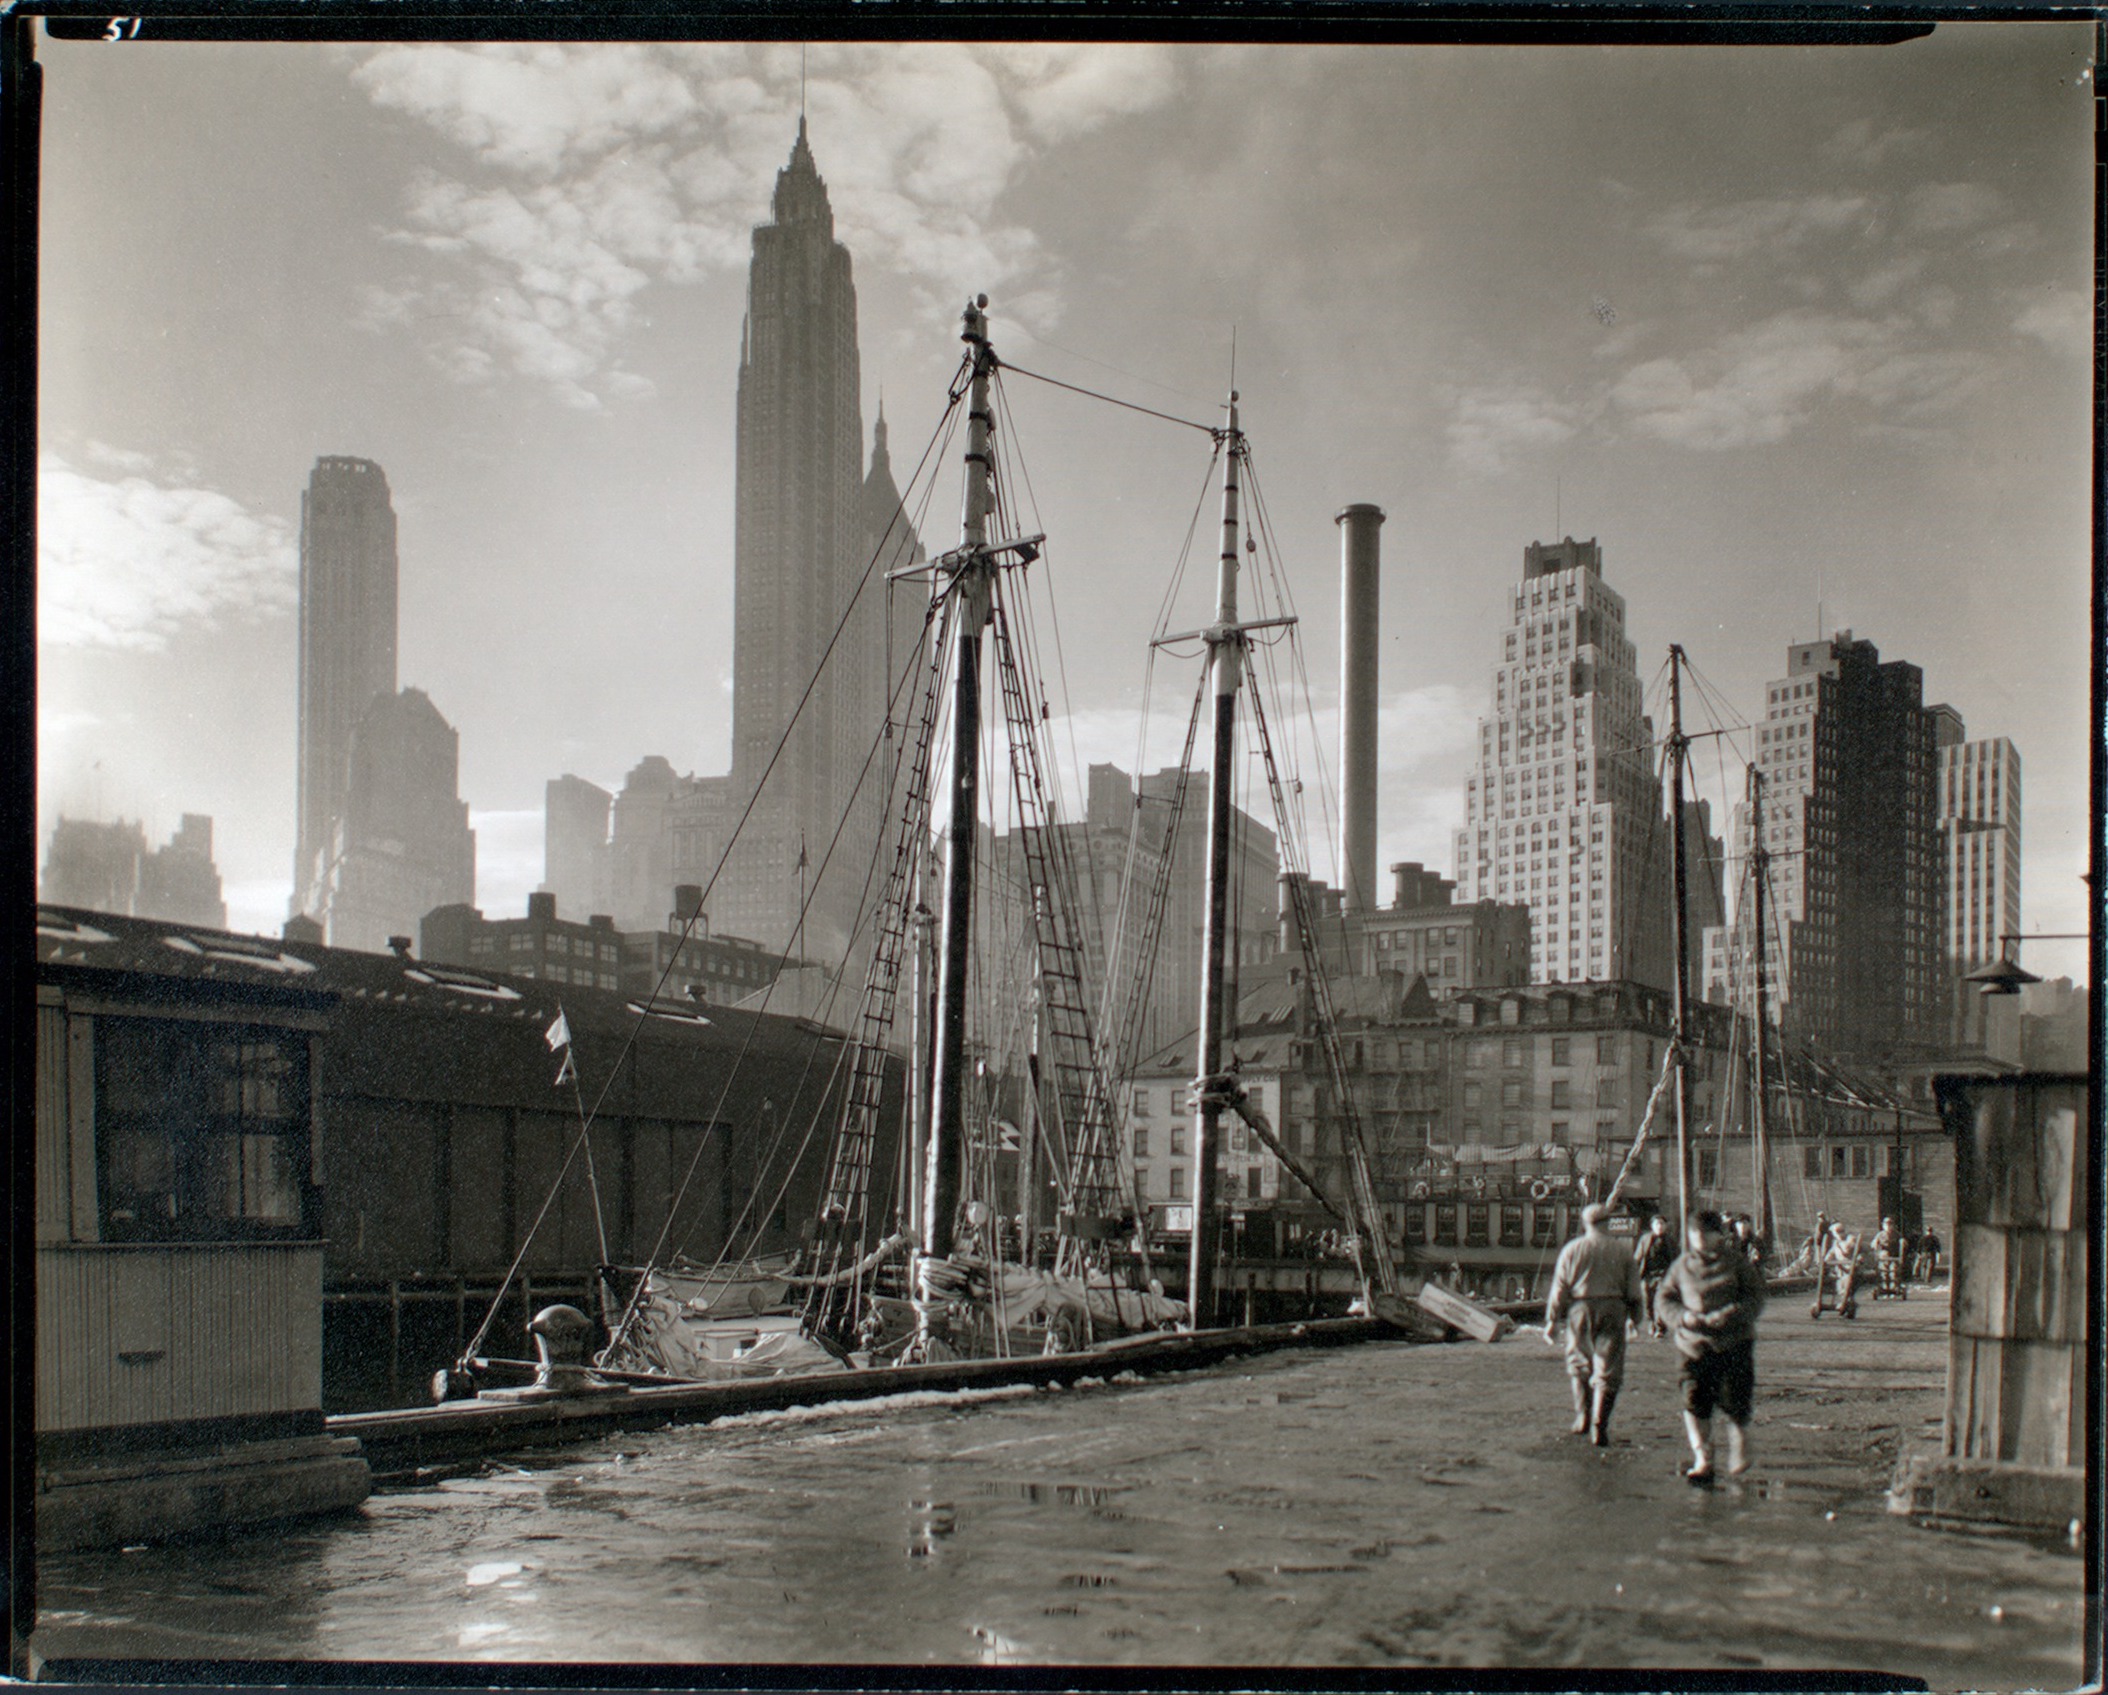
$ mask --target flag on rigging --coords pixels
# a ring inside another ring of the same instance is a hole
[[[560,1006],[557,1016],[544,1032],[545,1042],[552,1052],[561,1052],[563,1057],[553,1086],[560,1086],[567,1081],[575,1081],[577,1074],[571,1045],[572,1040],[565,1014]]]

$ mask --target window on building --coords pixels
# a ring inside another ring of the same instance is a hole
[[[1563,1036],[1551,1038],[1551,1063],[1562,1066],[1570,1063],[1571,1039]],[[1559,1019],[1566,1015],[1568,1011],[1567,1003],[1563,997],[1554,1002],[1554,1018]]]
[[[1716,1148],[1702,1147],[1697,1150],[1697,1183],[1702,1188],[1715,1187],[1719,1182],[1719,1153]]]
[[[1617,1060],[1616,1041],[1614,1036],[1602,1035],[1597,1037],[1596,1048],[1596,1057],[1599,1065],[1615,1065]]]
[[[1254,1164],[1246,1169],[1247,1187],[1246,1199],[1251,1200],[1262,1200],[1262,1168]]]
[[[1186,1167],[1176,1166],[1169,1171],[1169,1199],[1182,1200],[1186,1195]]]
[[[1482,1202],[1467,1203],[1466,1209],[1464,1245],[1471,1247],[1484,1247],[1489,1245],[1490,1205]]]
[[[1510,1038],[1505,1040],[1502,1045],[1502,1064],[1511,1068],[1520,1066],[1523,1062],[1523,1045],[1520,1039]],[[1504,1004],[1504,1010],[1508,1007],[1514,1007],[1519,1004],[1511,1001]]]
[[[1865,1144],[1854,1144],[1851,1149],[1851,1175],[1855,1178],[1866,1178],[1872,1175],[1872,1166],[1870,1150]]]
[[[1424,1245],[1427,1239],[1426,1206],[1412,1201],[1406,1206],[1404,1216],[1404,1238],[1409,1247]]]
[[[1455,1246],[1458,1240],[1459,1206],[1455,1201],[1436,1202],[1434,1209],[1434,1244],[1442,1246]]]
[[[1849,1176],[1849,1151],[1847,1147],[1840,1145],[1831,1148],[1831,1177],[1841,1179]]]
[[[1500,1211],[1500,1244],[1507,1247],[1520,1247],[1524,1245],[1524,1209],[1520,1203],[1502,1203]]]
[[[1187,1128],[1182,1124],[1175,1124],[1170,1131],[1170,1153],[1175,1156],[1186,1154],[1187,1149]]]
[[[1531,1243],[1533,1247],[1548,1247],[1553,1243],[1556,1220],[1556,1203],[1542,1202],[1532,1206]]]
[[[106,1017],[95,1025],[95,1104],[101,1234],[112,1241],[303,1239],[319,1235],[319,1193],[313,1181],[308,1046],[305,1036],[266,1027]]]
[[[1567,1109],[1571,1105],[1569,1080],[1561,1078],[1552,1081],[1550,1087],[1550,1106],[1555,1109]]]
[[[1132,1155],[1137,1159],[1146,1158],[1149,1154],[1149,1131],[1147,1126],[1138,1126],[1132,1132]]]
[[[1148,1089],[1136,1088],[1133,1093],[1132,1115],[1137,1118],[1146,1118],[1150,1116],[1150,1095]]]

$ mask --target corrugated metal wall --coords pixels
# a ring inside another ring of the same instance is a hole
[[[321,1248],[319,1244],[155,1244],[139,1246],[40,1245],[37,1255],[37,1427],[47,1432],[309,1410],[321,1406]]]

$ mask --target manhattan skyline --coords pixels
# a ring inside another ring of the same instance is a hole
[[[1385,507],[1378,857],[1455,871],[1450,844],[1523,548],[1567,534],[1598,540],[1650,693],[1670,640],[1747,722],[1788,644],[1845,629],[1914,664],[1976,737],[2011,736],[2029,769],[2024,928],[2085,928],[2091,252],[2089,30],[1955,25],[1899,47],[1790,49],[811,45],[802,103],[859,288],[864,440],[883,400],[903,485],[941,408],[967,295],[989,293],[993,343],[1010,363],[1211,423],[1231,372],[1298,608],[1320,715],[1336,703],[1338,542],[1331,514],[1359,499]],[[184,811],[212,813],[233,927],[275,929],[284,916],[293,830],[298,494],[317,455],[359,455],[385,468],[400,522],[402,675],[458,727],[485,911],[516,915],[540,875],[542,784],[568,770],[611,789],[649,752],[704,775],[729,768],[734,398],[748,241],[800,119],[798,44],[604,48],[89,44],[45,40],[39,832],[68,816],[139,816],[164,836]],[[1185,684],[1159,688],[1150,743],[1136,747],[1146,644],[1206,469],[1206,438],[1014,379],[1012,433],[1041,507],[1071,711],[1055,745],[1139,771],[1172,759]],[[2034,943],[2029,970],[2084,978],[2083,943]],[[950,480],[923,530],[933,551],[956,539]],[[1719,819],[1741,776],[1699,758]],[[1175,629],[1206,615],[1191,572]]]

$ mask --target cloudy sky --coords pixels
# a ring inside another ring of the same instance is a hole
[[[1977,735],[2012,736],[2026,762],[2026,928],[2080,930],[2086,818],[2091,76],[2087,26],[1943,26],[1931,39],[1885,48],[1737,49],[812,44],[804,70],[812,143],[856,267],[867,425],[883,395],[897,462],[911,463],[940,414],[964,297],[987,291],[997,349],[1015,364],[1207,422],[1235,377],[1320,708],[1336,691],[1338,507],[1384,506],[1382,855],[1453,869],[1449,836],[1523,546],[1561,531],[1600,539],[1650,680],[1676,640],[1733,713],[1754,718],[1788,645],[1844,626],[1913,664]],[[707,774],[728,763],[734,390],[749,236],[795,133],[801,88],[797,45],[525,47],[44,43],[40,813],[140,817],[162,838],[185,810],[213,813],[234,925],[275,929],[291,884],[298,496],[318,454],[362,454],[385,466],[401,520],[401,670],[459,728],[485,910],[516,911],[539,876],[542,783],[567,770],[612,787],[646,753]],[[1206,437],[1011,377],[1009,402],[1048,550],[1072,720],[1061,744],[1133,766],[1147,645],[1206,471]],[[2038,942],[2030,968],[2084,976],[2082,948]],[[1727,744],[1707,744],[1708,784],[1741,786]],[[1175,625],[1203,619],[1208,590],[1194,572]],[[1154,765],[1176,754],[1166,730],[1138,749]]]

